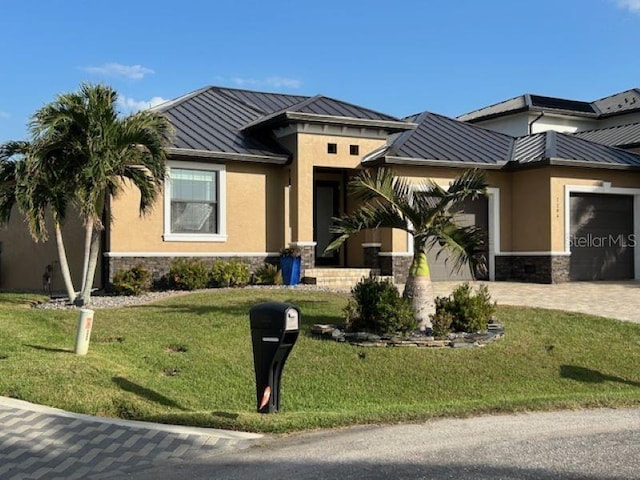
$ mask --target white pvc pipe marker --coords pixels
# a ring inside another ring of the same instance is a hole
[[[81,309],[77,329],[75,344],[74,353],[78,355],[86,355],[88,351],[91,332],[93,321],[94,311],[89,309]]]

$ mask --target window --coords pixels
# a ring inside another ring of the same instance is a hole
[[[223,165],[214,165],[185,162],[169,162],[169,168],[168,177],[165,183],[165,212],[164,241],[226,241],[225,210],[225,169]]]
[[[327,146],[327,153],[332,154],[337,154],[337,144],[335,143],[328,143]]]
[[[359,145],[350,145],[350,155],[356,156],[359,155]]]

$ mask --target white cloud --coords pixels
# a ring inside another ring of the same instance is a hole
[[[167,101],[167,100],[161,97],[157,96],[153,97],[149,100],[136,100],[132,98],[124,96],[118,96],[118,104],[123,113],[132,113],[154,107]]]
[[[85,71],[92,74],[109,76],[114,77],[122,77],[137,80],[143,79],[145,75],[156,73],[152,69],[139,65],[124,65],[117,63],[107,63],[101,66],[90,66],[81,68]]]
[[[640,0],[617,0],[617,4],[619,8],[627,9],[633,13],[635,13],[640,14]]]
[[[280,76],[271,76],[263,79],[239,77],[233,77],[229,80],[236,85],[242,87],[270,87],[279,88],[283,87],[291,89],[299,89],[302,85],[302,80]]]
[[[10,114],[6,112],[2,111],[0,111],[0,119],[6,119],[10,118]]]

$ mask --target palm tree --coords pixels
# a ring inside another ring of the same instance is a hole
[[[430,316],[435,311],[427,253],[432,248],[438,248],[438,256],[445,250],[450,252],[454,270],[459,270],[466,264],[470,265],[472,274],[481,271],[484,266],[482,249],[485,233],[475,226],[459,226],[455,220],[455,213],[466,199],[473,200],[486,193],[487,184],[483,173],[478,170],[467,170],[452,182],[447,190],[432,181],[423,182],[414,186],[407,179],[394,176],[390,169],[380,168],[374,171],[364,170],[350,182],[349,187],[353,195],[361,201],[360,206],[351,213],[335,219],[331,231],[338,237],[327,247],[326,252],[336,250],[352,235],[365,229],[386,228],[402,229],[413,236],[413,260],[409,270],[403,296],[411,300],[415,316],[421,331],[431,327]]]
[[[0,146],[0,223],[7,224],[15,205],[24,214],[32,238],[36,241],[47,241],[46,216],[48,210],[52,213],[57,249],[64,283],[70,301],[74,302],[76,294],[71,279],[62,233],[62,225],[65,219],[68,200],[72,187],[69,182],[72,177],[67,169],[48,168],[59,163],[55,161],[56,154],[61,153],[52,149],[44,149],[42,144],[32,143],[24,141],[11,141]]]
[[[81,305],[89,302],[100,248],[100,234],[104,227],[103,220],[109,221],[107,209],[108,199],[116,197],[127,183],[137,188],[141,195],[139,209],[141,214],[147,213],[154,204],[165,178],[165,148],[171,141],[172,128],[167,118],[160,113],[145,111],[119,118],[116,107],[117,93],[109,86],[82,84],[79,92],[60,95],[55,100],[35,113],[31,127],[37,140],[55,150],[63,147],[66,157],[65,163],[74,166],[73,173],[75,189],[74,200],[81,214],[85,227],[85,249],[81,291],[77,303]]]

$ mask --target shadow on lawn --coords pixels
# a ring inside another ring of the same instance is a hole
[[[39,345],[27,344],[22,344],[26,347],[49,352],[60,353],[73,353],[73,349],[67,349],[59,348],[47,347]]]
[[[173,400],[157,392],[130,381],[122,377],[113,377],[111,380],[123,390],[133,393],[145,399],[162,405],[179,409],[185,411],[187,410]]]
[[[619,377],[607,375],[595,370],[582,367],[567,365],[562,365],[560,368],[560,373],[561,377],[583,382],[588,383],[593,383],[616,382],[640,388],[640,382],[636,382]]]

